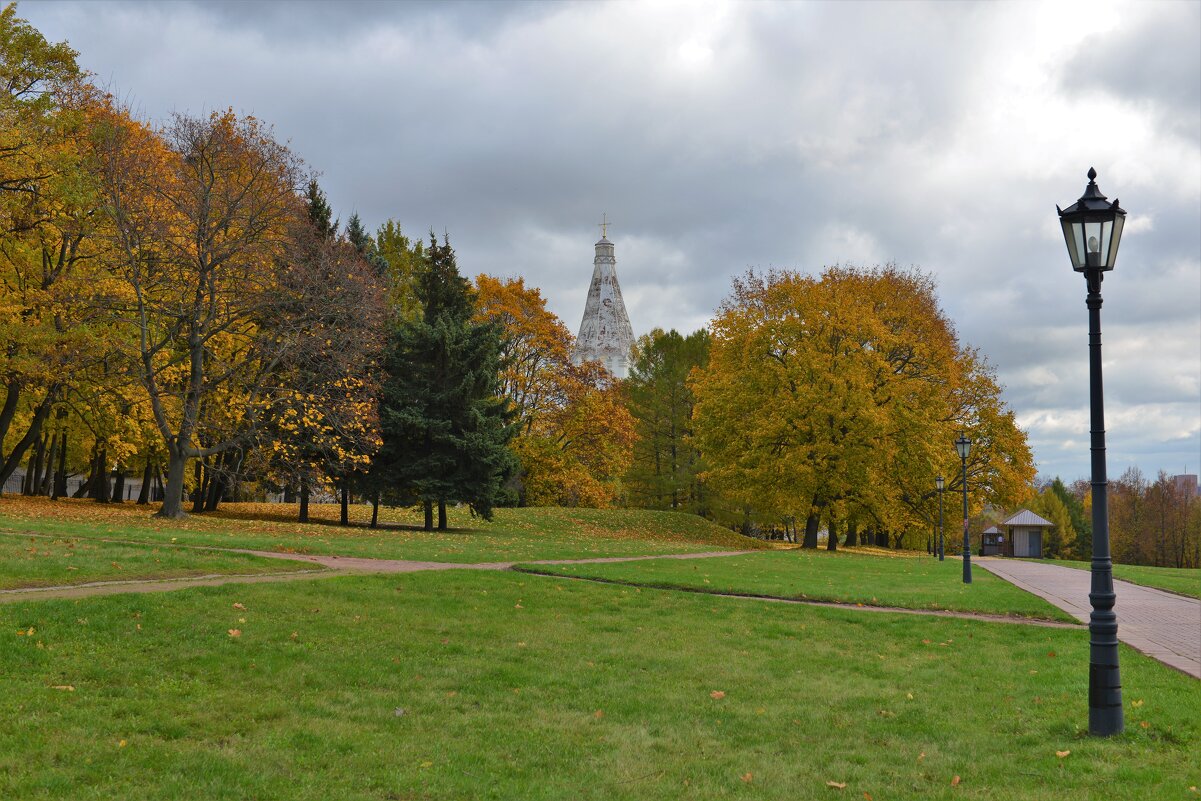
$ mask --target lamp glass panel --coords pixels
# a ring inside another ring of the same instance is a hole
[[[1085,267],[1085,242],[1083,234],[1083,223],[1076,221],[1065,221],[1064,224],[1070,256],[1074,267],[1078,269]]]
[[[1108,254],[1105,265],[1107,269],[1113,269],[1124,225],[1125,215],[1121,214],[1116,214],[1114,218],[1111,237],[1107,253]]]

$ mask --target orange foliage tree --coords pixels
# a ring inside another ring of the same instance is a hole
[[[621,477],[629,466],[634,438],[634,422],[626,407],[622,388],[597,362],[574,367],[570,360],[572,337],[561,321],[548,310],[539,289],[526,286],[522,278],[507,280],[480,274],[477,278],[476,319],[499,323],[504,334],[499,386],[501,396],[509,398],[519,430],[511,445],[522,465],[515,483],[521,505],[607,506],[621,494]]]

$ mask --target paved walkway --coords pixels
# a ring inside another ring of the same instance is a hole
[[[1191,598],[1115,579],[1116,600],[1114,610],[1117,615],[1119,640],[1147,655],[1196,678],[1201,678],[1201,600]],[[1090,571],[1059,566],[1051,563],[989,557],[973,558],[979,566],[1046,600],[1087,624],[1091,610],[1089,599],[1091,576]]]

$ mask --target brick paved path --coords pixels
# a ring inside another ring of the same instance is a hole
[[[1119,640],[1168,665],[1197,678],[1201,678],[1201,601],[1115,579],[1116,602],[1114,609],[1117,615]],[[1088,595],[1092,576],[1089,571],[1059,566],[1051,563],[989,557],[972,559],[979,566],[1046,600],[1087,624],[1091,610]]]

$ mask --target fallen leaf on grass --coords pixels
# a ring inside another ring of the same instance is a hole
[[[294,631],[290,634],[290,639],[293,640],[297,640],[299,635],[298,636],[298,632]]]
[[[719,700],[725,697],[725,692],[716,690],[710,693],[711,698],[716,699],[714,700]]]
[[[1065,750],[1063,751],[1056,751],[1056,756],[1061,759],[1065,758],[1071,754],[1071,750]]]
[[[75,692],[75,687],[71,685],[53,685],[52,689],[63,691],[71,692]]]
[[[957,787],[960,783],[961,779],[959,775],[955,775],[950,783],[952,787]]]
[[[748,783],[752,782],[753,778],[753,774],[750,772],[748,772],[743,775],[739,777],[744,783]]]
[[[604,713],[602,709],[597,709],[594,713],[594,718],[599,719],[604,718]]]
[[[243,612],[246,608],[242,603],[238,602],[237,602],[232,605],[234,609],[243,610]]]
[[[118,744],[118,748],[123,748],[127,745],[127,741],[125,739],[121,739]]]
[[[1140,721],[1140,724],[1139,724],[1141,728],[1145,729],[1149,728],[1149,724],[1150,725],[1148,721]]]
[[[847,783],[838,782],[830,780],[826,781],[826,786],[837,789],[845,789]]]
[[[1134,708],[1138,708],[1144,705],[1144,701],[1140,699],[1141,700],[1136,700],[1132,701],[1131,706]]]
[[[242,632],[238,629],[228,629],[228,637],[235,638],[240,637]]]
[[[924,751],[919,754],[919,755],[917,759],[918,762],[920,762],[924,759],[926,755]]]
[[[864,790],[863,795],[865,801],[873,801],[873,798],[871,794],[865,791]]]

